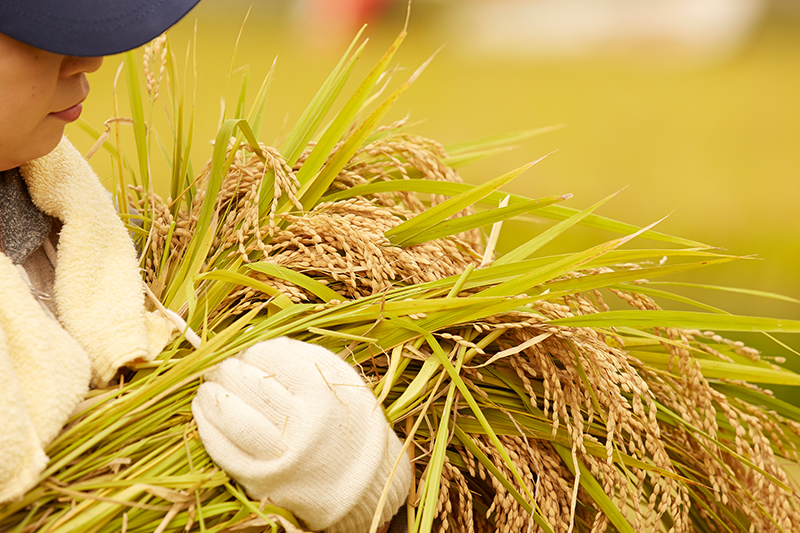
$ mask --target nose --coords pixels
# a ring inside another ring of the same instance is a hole
[[[103,61],[103,57],[91,57],[65,56],[62,61],[60,76],[65,78],[82,73],[90,73],[99,69]]]

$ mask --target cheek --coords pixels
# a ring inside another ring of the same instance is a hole
[[[58,80],[57,76],[50,75],[45,69],[29,69],[29,72],[18,72],[16,76],[1,76],[5,79],[0,80],[0,119],[4,123],[16,124],[18,127],[30,122],[43,119],[50,111]]]
[[[46,76],[38,76],[34,72],[27,76],[2,76],[0,80],[0,165],[7,167],[12,163],[16,166],[28,160],[44,155],[54,148],[63,133],[64,123],[49,117],[55,86]]]
[[[35,88],[27,88],[29,89],[15,91],[9,95],[7,91],[5,95],[0,94],[2,101],[0,104],[0,123],[4,129],[19,133],[27,131],[37,120],[42,118],[43,109],[36,96]]]

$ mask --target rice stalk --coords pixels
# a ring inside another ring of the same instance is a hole
[[[195,176],[188,175],[191,129],[174,128],[169,198],[158,197],[149,172],[150,138],[142,119],[161,77],[166,76],[174,118],[182,124],[184,112],[174,60],[166,59],[165,74],[143,73],[151,87],[147,103],[142,96],[135,54],[126,56],[139,168],[128,184],[129,201],[141,221],[143,277],[163,305],[178,312],[204,341],[198,350],[180,337],[153,362],[123,372],[119,384],[93,392],[47,451],[52,460],[39,485],[21,500],[0,506],[0,531],[42,532],[295,530],[304,527],[289,512],[252,500],[205,455],[189,407],[204,372],[226,357],[260,340],[286,335],[327,346],[356,366],[381,400],[396,431],[409,439],[417,479],[409,501],[412,531],[507,532],[788,532],[800,529],[800,499],[785,466],[798,463],[800,409],[780,401],[760,384],[800,384],[800,378],[748,346],[715,332],[761,331],[800,332],[800,322],[731,315],[668,292],[673,285],[649,280],[737,259],[696,242],[625,224],[594,214],[600,203],[582,211],[558,205],[570,195],[535,199],[511,194],[507,207],[495,207],[506,194],[495,189],[519,172],[514,171],[478,187],[462,183],[456,168],[518,141],[525,133],[446,147],[408,132],[406,121],[379,127],[380,118],[416,75],[387,97],[382,96],[388,66],[405,30],[323,132],[320,127],[364,48],[355,39],[280,148],[256,142],[266,82],[249,114],[244,109],[245,77],[233,118],[222,123],[210,162]],[[482,230],[513,214],[564,221],[496,260],[485,252]],[[587,250],[559,256],[536,255],[542,246],[577,225],[605,228],[622,236]],[[697,305],[704,313],[661,309],[671,299]],[[664,243],[660,248],[622,248],[635,238]],[[171,58],[168,40],[150,50],[151,57]]]

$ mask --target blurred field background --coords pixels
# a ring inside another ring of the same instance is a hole
[[[452,0],[414,0],[407,39],[399,55],[400,66],[412,71],[445,44],[426,72],[396,105],[390,121],[409,114],[412,121],[422,121],[411,130],[446,144],[510,131],[564,124],[561,129],[525,141],[517,150],[466,168],[462,174],[468,182],[479,183],[555,150],[559,150],[506,188],[531,197],[573,192],[569,205],[582,209],[627,186],[598,213],[641,226],[670,215],[657,229],[724,248],[731,253],[758,257],[687,275],[684,280],[776,292],[800,299],[800,211],[800,1],[764,2],[757,0]],[[363,21],[369,20],[370,45],[360,63],[362,77],[403,26],[406,2],[298,1],[254,1],[236,55],[235,67],[247,66],[252,97],[277,56],[261,140],[272,145],[300,115]],[[187,43],[197,27],[196,129],[193,162],[196,173],[211,155],[210,145],[219,124],[221,97],[235,102],[243,69],[228,78],[236,38],[251,2],[234,0],[206,0],[170,32],[170,40],[182,65]],[[800,319],[800,304],[712,291],[685,293],[734,313]],[[82,119],[97,129],[114,114],[111,88],[121,57],[110,57],[90,80],[93,87]],[[612,235],[588,230],[577,230],[541,253],[581,250]],[[756,335],[745,340],[775,355],[785,356],[789,367],[800,371],[800,358]],[[527,238],[525,225],[506,223],[499,247],[502,251]],[[75,124],[67,132],[82,151],[87,152],[95,140]],[[103,179],[112,176],[110,157],[100,152],[91,161]],[[800,339],[788,337],[783,340],[798,350]],[[123,96],[118,115],[129,116]],[[782,390],[798,404],[800,394]]]

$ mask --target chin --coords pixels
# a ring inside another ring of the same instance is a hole
[[[25,151],[26,159],[19,164],[42,157],[48,154],[56,148],[60,142],[64,134],[63,128],[58,132],[41,139]]]
[[[34,147],[29,146],[22,150],[15,151],[15,157],[8,159],[0,159],[0,172],[19,167],[25,163],[39,158],[48,154],[58,146],[60,139],[55,142],[49,142],[45,144],[38,144]]]
[[[0,150],[0,171],[16,168],[29,161],[45,156],[56,148],[64,135],[64,125],[44,124],[32,132],[14,139],[0,139],[0,146],[9,146],[8,150]]]

